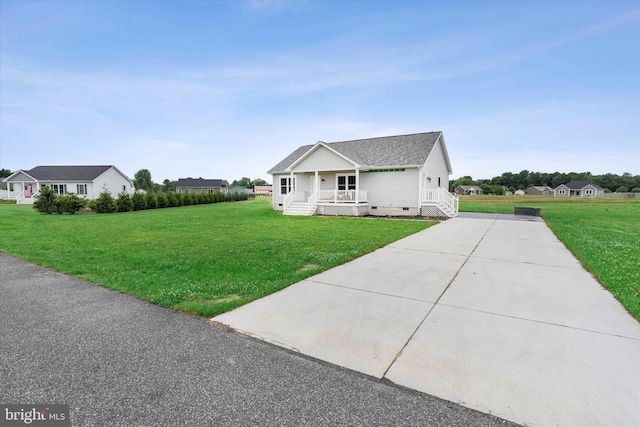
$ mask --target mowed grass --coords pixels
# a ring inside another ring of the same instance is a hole
[[[291,217],[272,210],[269,199],[251,201],[213,204],[115,214],[91,215],[42,215],[26,205],[0,205],[0,251],[28,261],[79,277],[162,306],[169,307],[204,316],[213,316],[274,292],[310,276],[353,259],[434,224],[427,221],[323,217]]]
[[[462,196],[460,202],[460,210],[470,212],[513,213],[514,206],[529,206],[540,207],[542,216],[549,227],[582,264],[589,271],[597,278],[599,282],[613,294],[634,317],[640,321],[640,199],[565,199],[550,197],[535,197],[527,196],[513,197],[491,196]]]

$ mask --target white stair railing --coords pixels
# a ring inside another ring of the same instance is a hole
[[[290,191],[284,199],[283,202],[283,211],[286,211],[289,206],[294,199],[295,195],[295,193],[294,191]]]
[[[442,188],[424,188],[422,194],[422,203],[429,204],[436,204],[445,208],[449,210],[451,214],[456,215],[458,212],[459,202],[459,198]]]
[[[314,214],[317,207],[316,204],[317,204],[318,196],[318,191],[316,191],[309,197],[308,202],[308,212],[309,216]]]

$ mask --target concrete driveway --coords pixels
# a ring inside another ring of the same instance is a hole
[[[505,215],[466,215],[424,230],[349,263],[303,281],[267,297],[212,319],[250,336],[316,358],[522,424],[545,426],[640,426],[640,325],[580,264],[540,219]]]
[[[3,405],[18,404],[28,410],[30,404],[69,404],[72,426],[334,426],[338,425],[387,426],[503,426],[503,420],[420,393],[293,353],[210,325],[206,320],[156,306],[0,253],[0,425],[7,425]]]

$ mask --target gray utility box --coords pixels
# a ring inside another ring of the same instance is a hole
[[[535,216],[540,216],[541,208],[531,207],[514,207],[514,215]]]

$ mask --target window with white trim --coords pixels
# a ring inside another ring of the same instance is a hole
[[[77,190],[76,194],[81,195],[86,195],[87,193],[87,184],[77,184]]]
[[[55,194],[59,194],[59,195],[68,193],[67,192],[67,188],[66,184],[52,184],[52,189]]]
[[[289,190],[293,190],[295,186],[295,178],[286,178],[282,177],[284,178],[280,178],[280,193],[281,195],[285,195],[289,193]]]
[[[355,175],[338,175],[337,178],[337,190],[355,190],[356,188],[356,179]]]

